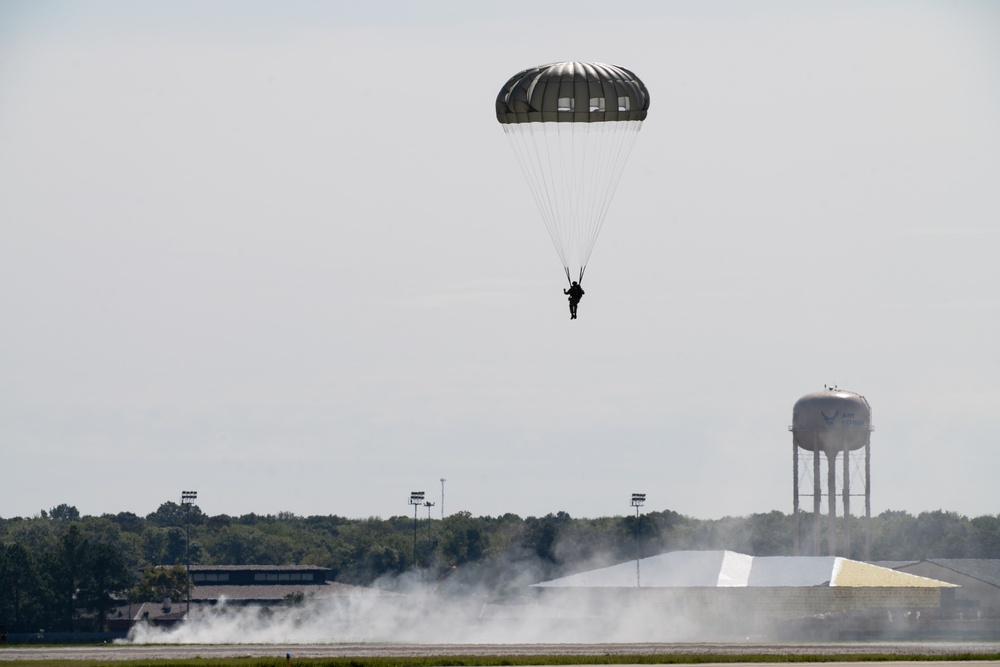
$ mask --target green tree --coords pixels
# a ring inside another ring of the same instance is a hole
[[[469,512],[459,512],[449,516],[443,520],[441,547],[442,554],[447,565],[459,566],[480,560],[489,548],[489,538],[482,521],[474,520]]]
[[[792,534],[794,529],[792,519],[779,511],[775,510],[769,513],[752,515],[747,519],[750,547],[749,554],[756,556],[773,556],[790,555],[792,551]]]
[[[396,546],[389,544],[378,544],[368,551],[367,555],[368,571],[376,577],[388,574],[398,574],[403,572],[408,561]]]
[[[144,530],[145,520],[131,512],[120,512],[116,515],[106,514],[101,517],[114,522],[119,526],[121,530],[133,533],[140,533]]]
[[[78,608],[78,592],[87,584],[86,579],[89,575],[89,542],[82,534],[78,526],[74,522],[60,541],[59,547],[56,551],[45,554],[43,561],[45,570],[50,580],[51,601],[50,610],[57,630],[68,631],[73,630]]]
[[[919,558],[964,558],[968,550],[968,534],[966,528],[967,519],[955,513],[937,510],[930,512],[923,512],[917,516],[918,543],[920,549]]]
[[[66,504],[60,504],[50,510],[48,514],[49,518],[59,521],[75,521],[80,519],[80,513],[76,507]]]
[[[904,511],[888,510],[883,512],[873,519],[871,558],[875,560],[918,560],[923,558],[921,549],[918,542],[917,519]]]
[[[43,610],[42,588],[36,563],[30,552],[22,545],[17,543],[7,544],[0,543],[0,625],[14,631],[25,631],[37,628]]]
[[[523,535],[523,543],[525,547],[532,551],[541,559],[554,564],[560,562],[555,549],[560,530],[570,524],[572,518],[565,512],[561,511],[555,514],[549,514],[542,518],[528,517],[525,521],[525,529]]]
[[[147,521],[159,527],[184,527],[188,525],[195,526],[203,524],[206,518],[201,509],[196,505],[182,505],[168,501],[161,504],[156,511],[146,516]]]
[[[992,516],[987,515],[974,518],[969,522],[971,549],[970,557],[989,559],[1000,559],[1000,516]]]
[[[170,567],[160,566],[146,568],[135,587],[130,591],[130,599],[136,602],[158,602],[168,598],[175,600],[186,598],[189,580],[185,566],[175,565]]]
[[[79,593],[79,599],[84,607],[95,612],[96,630],[100,632],[106,630],[106,623],[109,612],[113,606],[117,597],[128,590],[132,578],[128,570],[124,556],[120,551],[107,544],[99,543],[90,545],[87,557],[89,570]]]

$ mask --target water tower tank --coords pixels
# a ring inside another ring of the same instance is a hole
[[[845,450],[857,450],[869,444],[872,429],[870,406],[864,397],[853,392],[832,388],[805,395],[794,404],[792,429],[794,445],[811,452],[818,448],[829,456]]]

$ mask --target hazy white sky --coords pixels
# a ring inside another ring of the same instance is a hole
[[[408,492],[421,489],[438,504],[443,477],[447,513],[600,516],[628,513],[631,492],[646,492],[648,508],[707,518],[792,509],[790,409],[800,396],[833,384],[866,395],[873,408],[872,511],[947,509],[970,515],[998,513],[1000,390],[1000,4],[989,2],[636,1],[610,12],[606,2],[166,2],[2,0],[0,21],[0,516],[29,516],[65,501],[86,514],[150,511],[192,489],[205,513],[409,514]],[[589,266],[579,320],[568,320],[561,267],[493,110],[499,87],[519,69],[559,60],[605,61],[633,69],[650,90],[651,106]]]

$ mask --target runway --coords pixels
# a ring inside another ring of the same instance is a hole
[[[826,643],[668,643],[564,644],[299,644],[288,645],[264,644],[138,645],[126,644],[102,646],[36,647],[10,646],[0,650],[0,662],[27,660],[89,660],[100,661],[248,657],[284,657],[287,652],[294,658],[335,657],[422,657],[476,655],[598,656],[699,655],[733,656],[759,654],[779,656],[828,656],[832,658],[856,655],[899,656],[904,663],[907,658],[964,655],[992,657],[1000,653],[1000,642],[952,642],[848,642]]]

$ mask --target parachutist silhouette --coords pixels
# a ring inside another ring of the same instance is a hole
[[[582,287],[577,281],[573,281],[571,286],[567,289],[563,290],[564,294],[569,295],[569,301],[570,319],[577,319],[577,308],[580,300],[585,293]]]

